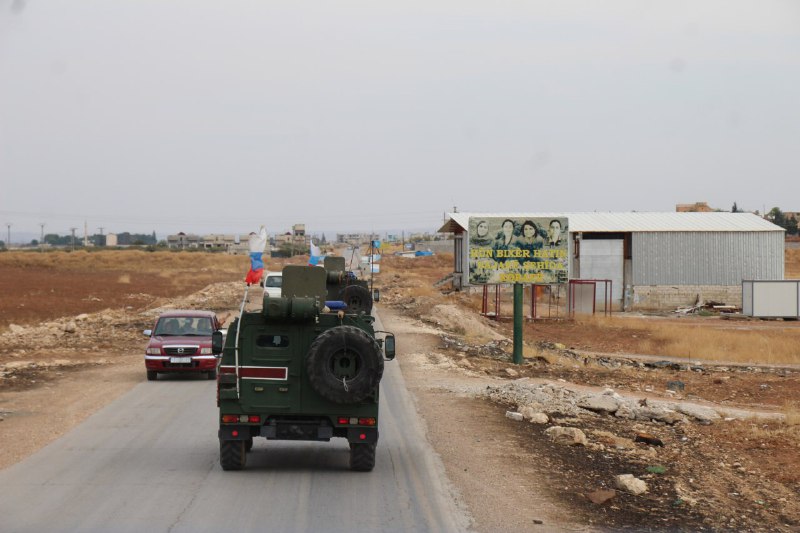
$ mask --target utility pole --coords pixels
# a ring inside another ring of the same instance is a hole
[[[70,227],[71,233],[71,247],[73,252],[74,252],[75,246],[75,232],[77,228],[76,227],[72,227],[71,229]]]
[[[45,223],[40,223],[41,231],[40,246],[40,250],[43,251],[44,251],[44,231]]]
[[[11,223],[6,223],[8,233],[7,234],[6,249],[10,249],[10,229],[12,225]]]

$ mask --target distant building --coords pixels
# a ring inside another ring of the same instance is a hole
[[[118,242],[117,235],[113,233],[110,233],[106,235],[105,241],[105,245],[109,247],[114,247],[118,245]]]
[[[175,235],[167,235],[167,244],[169,248],[175,249],[200,248],[201,239],[200,236],[193,234],[188,234],[181,232]]]
[[[229,234],[209,234],[202,237],[200,244],[204,249],[212,251],[224,251],[234,253],[239,240],[237,235]]]
[[[718,211],[710,207],[707,202],[696,202],[692,204],[676,204],[676,212],[713,212]]]
[[[347,233],[343,234],[337,234],[336,238],[336,242],[340,244],[357,245],[361,244],[362,242],[366,242],[366,238],[363,234],[359,233]]]

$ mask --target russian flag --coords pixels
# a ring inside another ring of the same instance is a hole
[[[261,226],[259,233],[252,232],[249,237],[249,253],[251,266],[246,276],[245,281],[248,285],[253,284],[258,284],[261,280],[264,268],[264,263],[262,259],[262,255],[266,247],[267,235],[265,227]]]

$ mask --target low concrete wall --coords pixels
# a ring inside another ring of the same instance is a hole
[[[705,302],[712,301],[742,307],[742,290],[740,285],[730,286],[708,285],[688,285],[686,286],[634,286],[633,291],[631,310],[667,310],[695,305],[698,299]]]

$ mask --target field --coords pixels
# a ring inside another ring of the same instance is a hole
[[[633,315],[528,321],[524,324],[525,364],[515,368],[510,362],[512,322],[480,317],[481,295],[450,291],[436,285],[450,272],[453,256],[445,254],[411,259],[385,255],[374,284],[381,289],[380,309],[409,323],[414,331],[436,331],[433,351],[418,356],[423,363],[420,380],[435,371],[452,380],[540,380],[614,391],[642,399],[664,399],[666,383],[680,382],[678,397],[738,413],[725,423],[701,424],[689,422],[672,425],[607,417],[579,420],[585,430],[631,436],[644,431],[664,440],[664,448],[617,451],[599,442],[582,454],[543,442],[534,425],[499,424],[513,437],[525,440],[531,464],[546,462],[553,483],[547,490],[614,529],[655,517],[668,529],[701,529],[791,530],[800,526],[800,461],[800,356],[795,348],[800,337],[800,323],[788,321],[726,320],[719,316]],[[141,333],[164,308],[207,308],[228,318],[239,302],[249,261],[246,256],[182,252],[102,251],[94,252],[0,253],[0,457],[0,468],[21,459],[74,425],[130,386],[144,379],[140,353],[145,340]],[[647,480],[660,490],[644,499],[619,496],[616,504],[597,507],[564,488],[579,483],[589,486],[605,474],[601,466],[637,471],[655,463],[668,465],[668,474]],[[786,276],[800,276],[800,254],[787,251]],[[502,413],[518,406],[490,403],[484,410]],[[481,432],[483,422],[465,415],[471,431]],[[518,455],[504,458],[503,469],[516,470]],[[287,261],[266,260],[268,270],[279,270]],[[468,409],[455,395],[448,409]],[[601,448],[603,461],[584,462]],[[470,444],[446,441],[446,449]],[[290,262],[303,265],[307,257],[298,256]],[[442,403],[442,391],[436,388],[436,401]],[[31,446],[14,446],[23,440]]]

